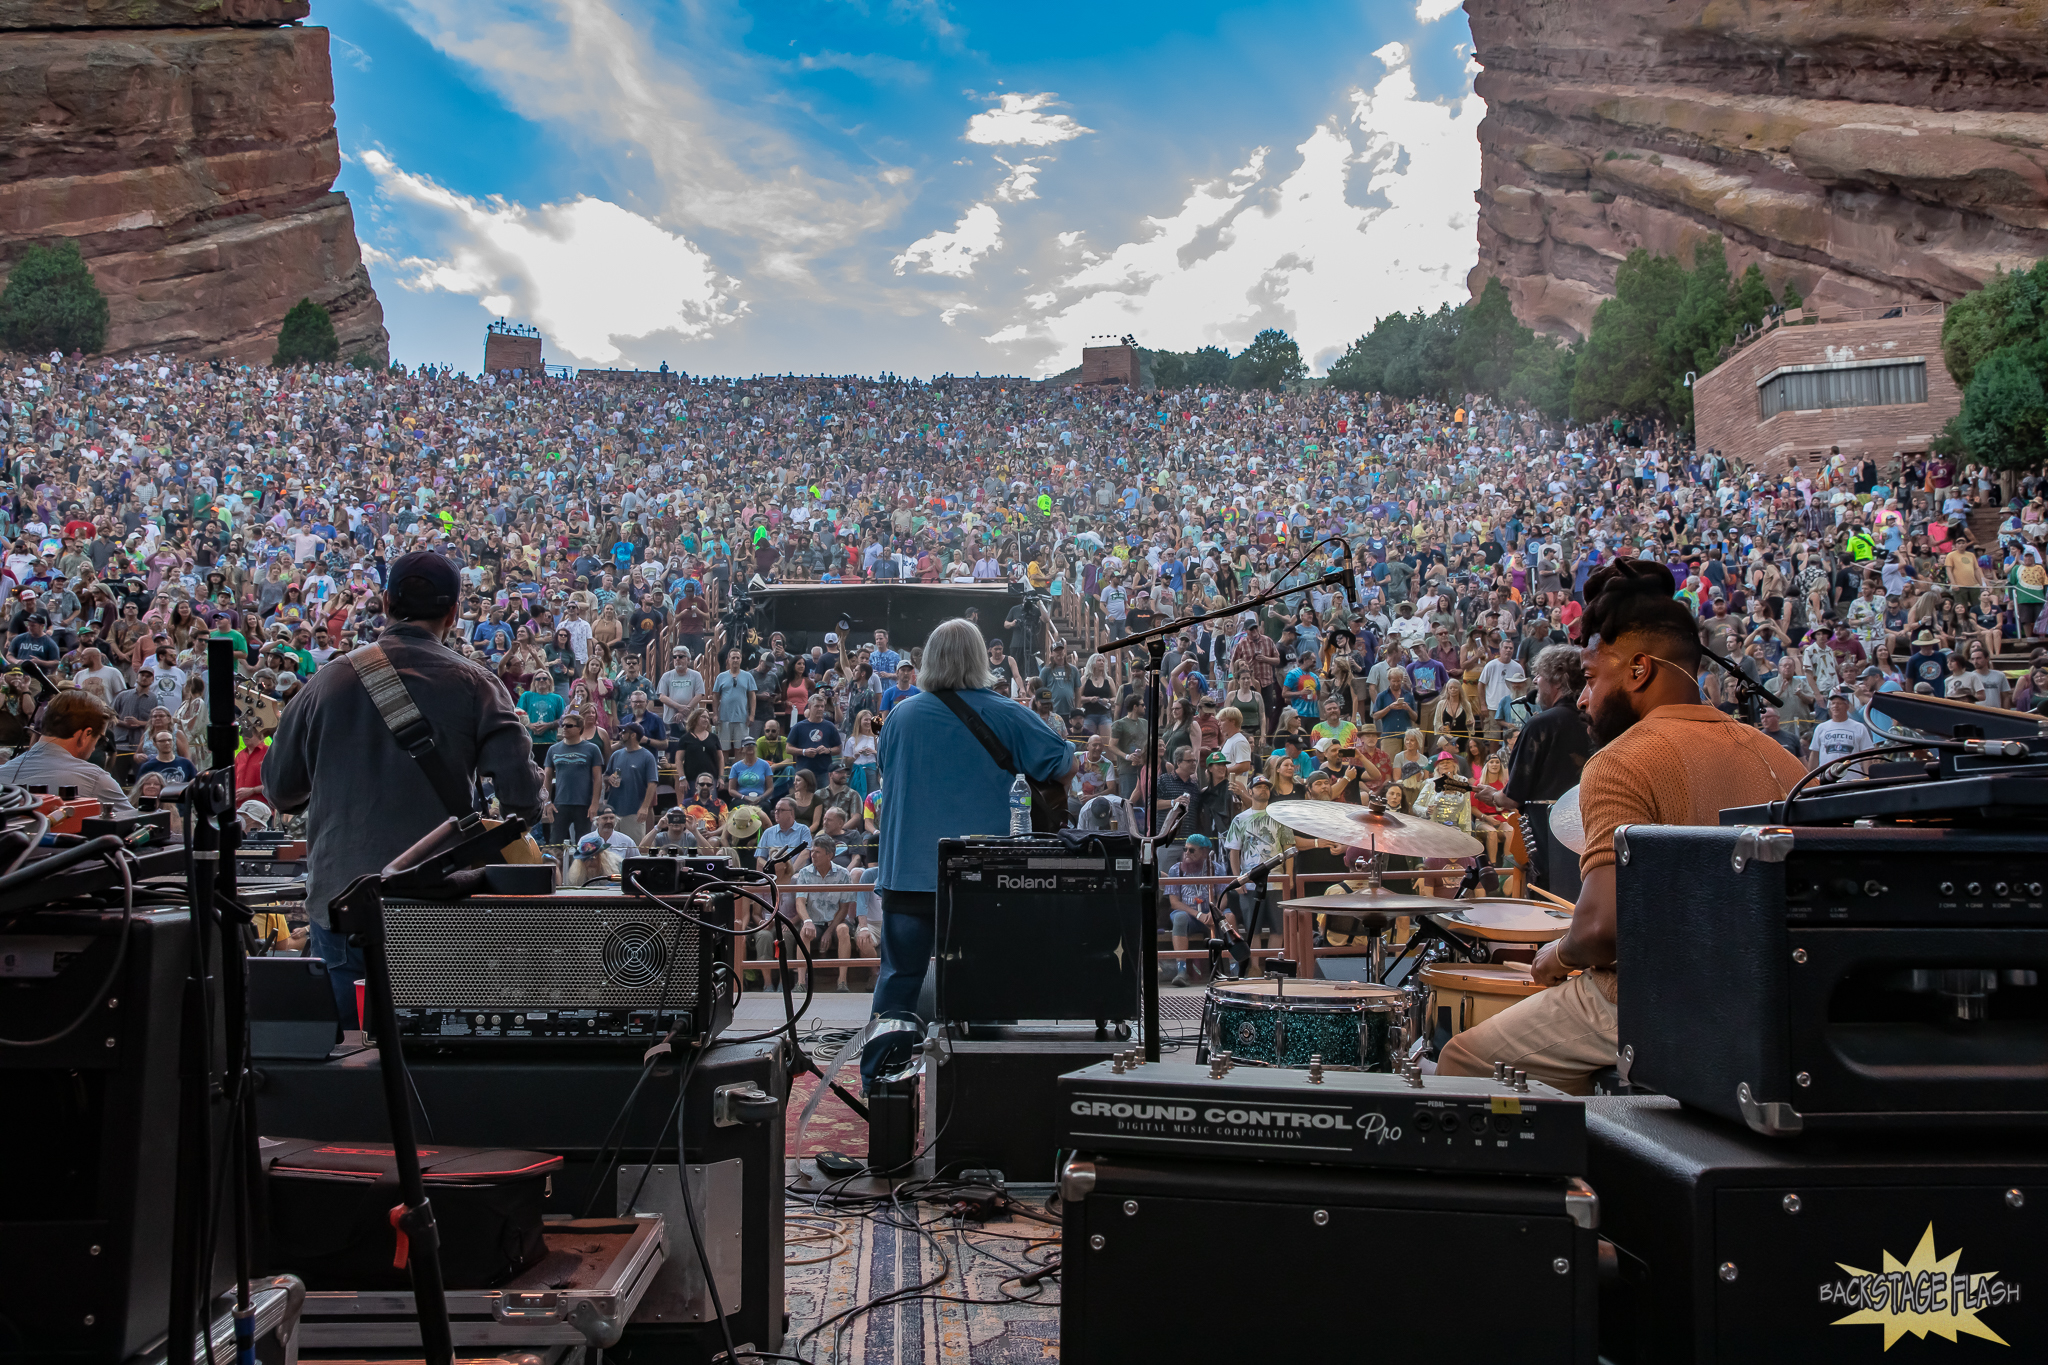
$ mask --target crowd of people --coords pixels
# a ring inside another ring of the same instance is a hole
[[[1480,396],[1409,404],[1322,387],[1287,393],[1059,388],[1012,378],[462,376],[445,369],[251,368],[162,357],[11,357],[0,368],[7,486],[0,504],[8,671],[0,682],[0,747],[25,749],[58,695],[75,689],[106,713],[84,758],[126,790],[216,761],[206,748],[207,640],[233,641],[243,719],[237,791],[260,801],[262,754],[279,712],[320,668],[381,635],[385,569],[403,552],[433,550],[457,567],[462,595],[453,648],[497,674],[531,735],[546,834],[578,881],[633,851],[740,852],[780,868],[807,938],[850,955],[872,948],[876,812],[887,791],[879,741],[891,709],[917,692],[922,643],[849,628],[799,645],[748,628],[730,606],[751,581],[1012,582],[1045,594],[1050,629],[1025,640],[990,638],[991,679],[1075,747],[1070,805],[1083,824],[1141,829],[1177,796],[1189,802],[1174,867],[1239,869],[1286,839],[1264,812],[1273,800],[1378,798],[1473,830],[1500,861],[1515,843],[1509,783],[1518,736],[1560,694],[1588,575],[1621,557],[1667,563],[1707,645],[1765,687],[1775,704],[1742,713],[1809,763],[1848,754],[1891,728],[1871,698],[1903,689],[1988,705],[2048,710],[2047,487],[1924,454],[1748,470],[1657,427],[1558,424]],[[1165,621],[1225,611],[1175,635],[1164,658],[1163,773],[1155,792],[1145,778],[1144,652],[1115,643]],[[1177,936],[1214,924],[1203,892],[1174,895]],[[1698,679],[1703,700],[1733,712],[1742,704],[1724,668]],[[1996,509],[1996,534],[1969,534],[1977,510]]]

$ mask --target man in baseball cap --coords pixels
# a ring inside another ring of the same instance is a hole
[[[437,553],[412,551],[392,562],[383,601],[389,624],[371,650],[337,658],[314,673],[282,712],[274,739],[261,761],[260,783],[237,787],[240,797],[263,796],[281,814],[308,813],[307,900],[313,950],[326,962],[343,1027],[352,1027],[356,1017],[353,981],[364,974],[362,951],[331,926],[328,904],[357,877],[374,873],[448,819],[471,814],[479,779],[488,776],[504,813],[539,823],[540,780],[526,723],[493,673],[445,644],[461,613],[461,588],[455,565]]]

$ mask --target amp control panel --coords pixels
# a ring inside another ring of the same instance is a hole
[[[1785,863],[1785,914],[1792,924],[1934,925],[1972,924],[1981,926],[2039,924],[2048,910],[2048,855],[2027,853],[1932,856],[1919,850],[1854,858],[1838,853],[1802,854],[1796,847]]]

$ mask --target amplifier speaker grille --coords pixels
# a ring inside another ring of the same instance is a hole
[[[687,1007],[698,997],[702,959],[698,939],[705,932],[645,902],[617,897],[477,898],[451,903],[393,900],[385,906],[387,948],[397,1008],[489,1006],[540,1010]]]

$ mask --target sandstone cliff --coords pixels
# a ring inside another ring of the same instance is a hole
[[[1758,262],[1775,289],[1791,279],[1808,301],[1854,307],[1957,298],[1993,272],[2048,256],[2048,0],[1466,0],[1488,113],[1481,126],[1480,258],[1469,279],[1476,297],[1490,275],[1502,277],[1523,320],[1543,331],[1583,335],[1628,251],[1638,246],[1688,259],[1693,242],[1719,232],[1735,271]]]
[[[154,351],[267,363],[285,311],[309,296],[332,312],[345,357],[365,349],[382,361],[390,340],[358,246],[349,201],[331,188],[339,168],[326,30],[295,25],[308,0],[0,0],[0,273],[28,243],[74,237],[110,302],[109,352]]]

